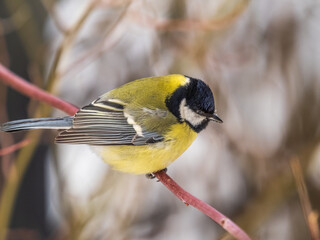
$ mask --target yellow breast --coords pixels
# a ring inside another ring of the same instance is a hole
[[[138,146],[129,145],[127,146],[117,146],[95,147],[102,156],[103,160],[119,171],[128,172],[136,174],[142,174],[155,172],[165,168],[180,156],[191,144],[195,139],[197,135],[186,123],[178,123],[170,127],[171,128],[165,136],[166,141],[153,144]]]

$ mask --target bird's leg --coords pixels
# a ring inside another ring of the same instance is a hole
[[[152,173],[149,173],[145,175],[146,177],[146,178],[150,179],[154,179],[155,177],[156,176]],[[156,172],[163,171],[167,172],[167,168],[165,168]]]
[[[155,177],[156,176],[152,173],[149,173],[145,174],[146,178],[149,179],[154,179]]]

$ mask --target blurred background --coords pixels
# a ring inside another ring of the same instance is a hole
[[[216,208],[234,221],[255,239],[319,239],[318,212],[320,208],[320,71],[318,64],[320,57],[320,2],[315,0],[199,0],[152,1],[142,0],[0,0],[0,62],[25,79],[80,107],[90,102],[111,89],[138,78],[179,73],[202,79],[207,82],[214,92],[218,114],[224,121],[223,125],[211,123],[186,152],[168,168],[168,174],[188,191]],[[0,239],[131,239],[185,239],[231,239],[222,228],[200,212],[183,204],[160,183],[138,176],[113,171],[87,146],[53,144],[55,131],[36,131],[25,133],[0,133],[0,221]],[[65,116],[63,112],[29,99],[0,83],[0,122],[30,117]]]

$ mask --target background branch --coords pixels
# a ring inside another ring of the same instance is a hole
[[[58,75],[59,65],[61,61],[62,58],[73,42],[78,33],[83,26],[85,22],[95,8],[100,2],[102,0],[92,0],[79,19],[74,25],[72,28],[65,32],[65,35],[62,42],[61,43],[56,52],[56,54],[49,72],[48,77],[47,88],[51,88],[56,79]]]
[[[141,26],[150,27],[162,31],[181,31],[185,32],[194,31],[215,31],[223,29],[230,25],[234,22],[237,17],[246,9],[250,1],[248,0],[243,0],[238,3],[236,7],[233,8],[231,12],[220,18],[216,19],[205,20],[191,19],[160,19],[144,14],[140,12],[132,12],[129,16],[132,20],[136,22]]]
[[[28,139],[24,139],[26,140],[23,140],[15,144],[5,148],[1,149],[0,150],[0,156],[5,156],[3,155],[9,154],[20,149],[21,148],[27,145],[28,143],[29,145],[30,140]]]
[[[39,88],[34,85],[29,83],[12,72],[6,68],[1,64],[0,65],[0,78],[2,82],[3,82],[14,89],[25,95],[29,97],[46,103],[52,106],[65,112],[70,115],[74,115],[77,111],[78,109],[74,106],[71,104],[64,101],[45,91]]]
[[[307,187],[304,178],[302,169],[299,158],[297,157],[292,157],[290,160],[290,164],[293,176],[296,183],[298,193],[306,223],[308,225],[311,237],[314,240],[319,240],[320,238],[318,223],[318,212],[313,210],[312,209],[311,203],[309,197]]]

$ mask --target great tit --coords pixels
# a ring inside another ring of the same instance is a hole
[[[78,144],[90,144],[102,156],[103,160],[119,171],[141,174],[152,173],[164,169],[181,155],[193,142],[199,132],[206,128],[209,121],[223,122],[215,112],[214,98],[209,86],[199,79],[177,74],[165,76],[144,78],[130,82],[101,96],[90,104],[82,108],[73,116],[68,116],[60,118],[46,118],[18,120],[5,123],[1,126],[2,131],[8,132],[31,129],[59,129],[60,131],[55,139],[55,143]]]

